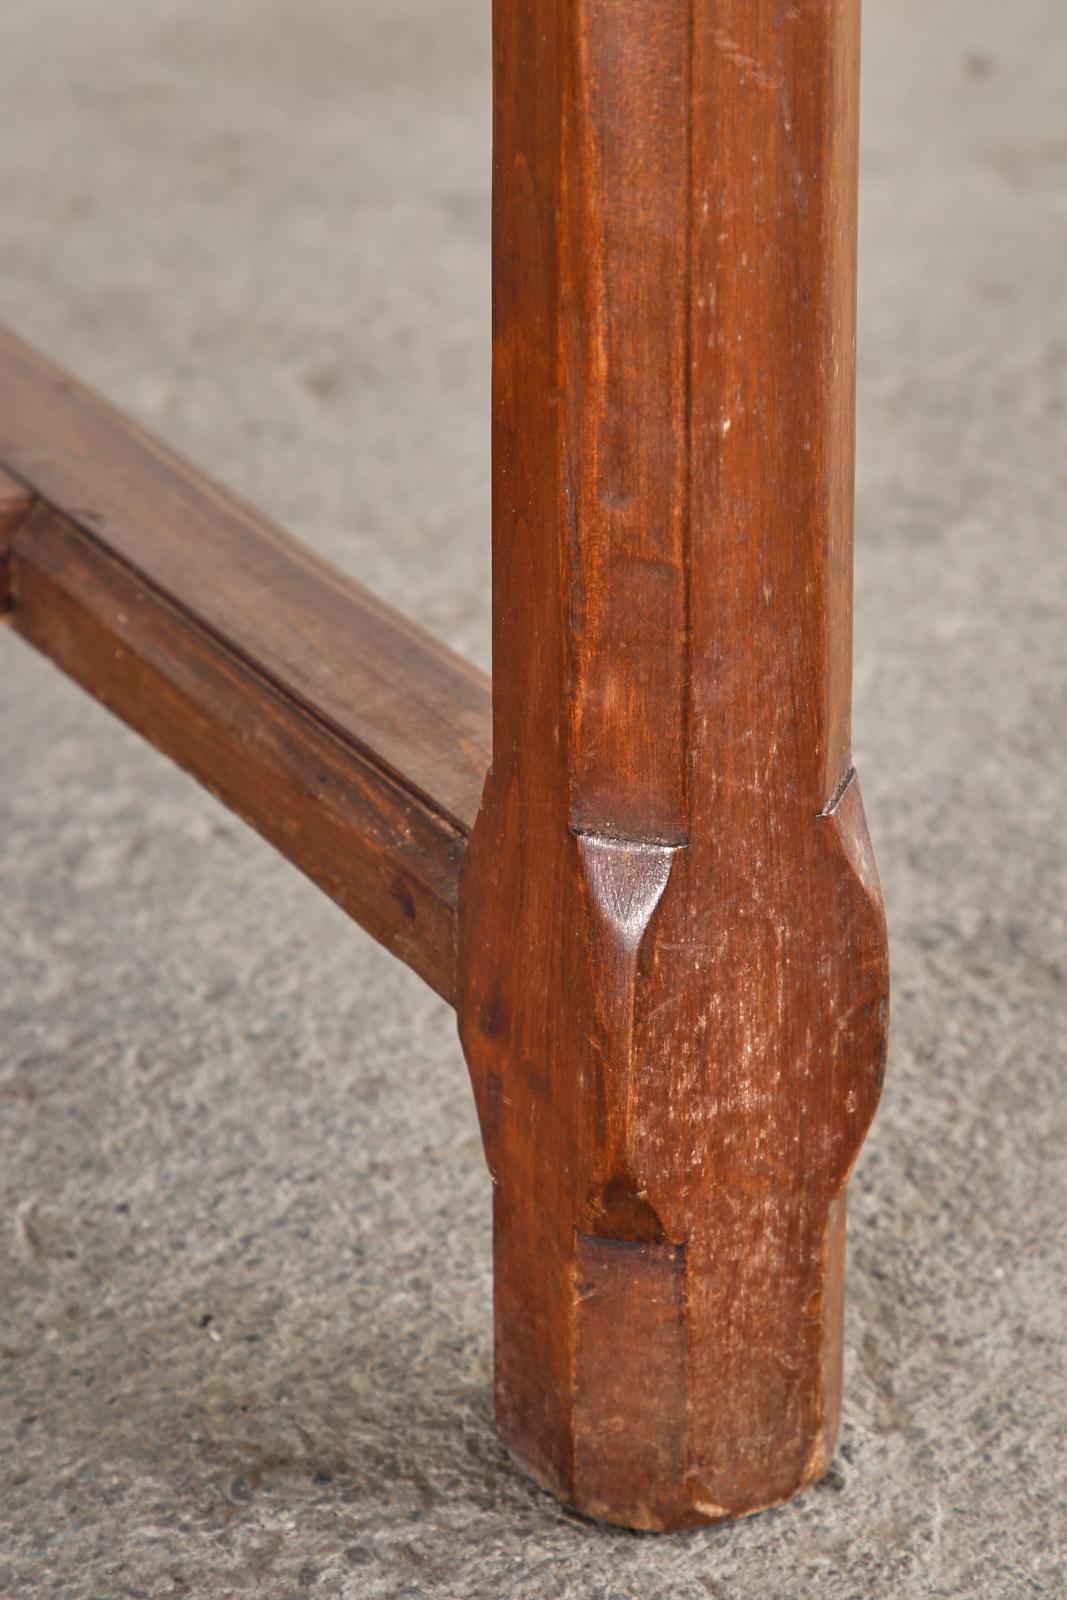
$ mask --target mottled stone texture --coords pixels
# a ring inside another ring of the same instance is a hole
[[[0,636],[0,1439],[0,1596],[342,1596],[368,1600],[903,1600],[1064,1594],[1064,1160],[1065,655],[1064,439],[1067,428],[1067,32],[1059,0],[867,0],[862,252],[856,751],[889,903],[895,962],[894,1039],[886,1098],[852,1186],[846,1420],[831,1476],[798,1503],[739,1525],[665,1539],[610,1531],[574,1519],[513,1470],[490,1424],[489,1187],[451,1014],[255,838],[13,639]],[[0,315],[372,585],[484,663],[487,649],[488,7],[479,0],[93,0],[5,0],[0,10]]]

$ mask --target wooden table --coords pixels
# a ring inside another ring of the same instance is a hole
[[[850,0],[494,0],[493,682],[483,676],[6,334],[0,338],[0,593],[16,630],[244,817],[456,1008],[493,1180],[497,1418],[504,1439],[528,1471],[581,1511],[639,1528],[668,1528],[734,1516],[784,1500],[828,1467],[840,1411],[846,1180],[879,1097],[887,1028],[887,951],[880,893],[850,751],[858,12]]]

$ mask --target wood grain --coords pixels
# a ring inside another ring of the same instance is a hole
[[[489,759],[490,689],[482,674],[152,439],[9,334],[0,334],[0,461],[37,501],[8,539],[13,627],[124,719],[201,780],[294,861],[373,934],[451,1000],[459,865]]]
[[[880,1094],[887,1023],[887,957],[880,892],[849,749],[858,18],[854,0],[632,0],[496,0],[494,15],[494,716],[492,769],[463,870],[458,1011],[494,1183],[496,1411],[505,1441],[536,1477],[585,1512],[638,1527],[666,1528],[742,1514],[783,1500],[827,1468],[840,1408],[845,1183]]]
[[[16,529],[32,502],[32,497],[25,486],[0,469],[0,618],[8,610],[10,602],[10,544]]]

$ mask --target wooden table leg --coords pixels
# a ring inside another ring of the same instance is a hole
[[[887,1024],[887,954],[880,892],[849,752],[858,18],[854,0],[495,0],[494,214],[494,759],[461,882],[458,1009],[495,1187],[496,1410],[505,1441],[535,1476],[584,1512],[642,1528],[664,1528],[736,1515],[781,1501],[823,1473],[835,1444],[840,1400],[845,1183],[880,1093]]]
[[[489,687],[480,675],[8,335],[0,333],[0,604],[15,630],[205,783],[457,1007],[495,1187],[496,1404],[502,1435],[531,1472],[579,1509],[635,1527],[672,1527],[740,1514],[782,1500],[819,1475],[831,1459],[840,1405],[845,1183],[879,1096],[887,1027],[887,955],[880,893],[850,754],[857,30],[856,0],[495,0],[494,267],[494,650],[492,767],[476,810],[488,753]]]

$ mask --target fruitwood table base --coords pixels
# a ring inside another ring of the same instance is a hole
[[[9,335],[0,335],[0,598],[15,630],[218,795],[456,1007],[493,1181],[497,1422],[531,1474],[583,1512],[639,1528],[666,1528],[736,1516],[786,1499],[829,1465],[840,1409],[846,1181],[879,1097],[887,1027],[887,956],[880,893],[849,750],[858,16],[854,0],[494,0],[493,683],[151,439]]]

